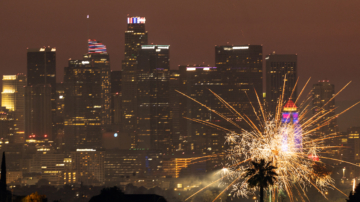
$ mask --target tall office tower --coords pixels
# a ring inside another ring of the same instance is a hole
[[[3,142],[8,141],[9,136],[13,133],[12,129],[11,129],[13,125],[13,119],[9,110],[4,107],[0,107],[0,138],[3,139]],[[0,147],[1,149],[3,145],[0,145]]]
[[[342,143],[344,144],[342,145],[346,147],[343,152],[346,155],[343,155],[343,159],[346,161],[352,162],[355,163],[359,163],[360,161],[360,127],[351,127],[347,129],[346,133],[347,139],[346,143]]]
[[[100,68],[101,72],[101,97],[102,101],[101,105],[102,109],[102,113],[101,117],[103,126],[111,124],[110,110],[111,102],[111,95],[110,72],[110,60],[108,52],[107,54],[106,46],[98,41],[97,41],[93,39],[89,39],[88,42],[88,54],[87,54],[83,57],[91,60],[94,67]]]
[[[112,71],[111,74],[111,123],[115,125],[119,125],[120,127],[121,121],[121,109],[122,99],[121,101],[122,95],[122,90],[121,86],[122,82],[121,83],[122,75],[122,71]]]
[[[137,68],[137,107],[136,114],[138,119],[136,139],[137,148],[142,148],[156,150],[160,150],[164,152],[169,152],[171,148],[171,127],[169,99],[169,77],[170,72],[169,45],[142,45],[137,59],[138,63]]]
[[[56,130],[55,123],[54,119],[56,115],[56,48],[43,47],[41,48],[31,48],[27,50],[27,86],[45,85],[51,87],[51,97],[50,95],[51,103],[51,107],[50,109],[52,114],[50,118],[51,122],[46,121],[47,124],[51,124],[53,128],[52,134],[56,134]],[[46,128],[49,126],[43,126],[44,123],[40,122],[36,122],[36,124],[40,124],[39,128]],[[28,111],[32,111],[35,109],[25,109]]]
[[[294,91],[293,90],[297,80],[297,54],[275,54],[275,52],[265,57],[266,63],[266,91],[267,109],[274,114],[275,113],[277,104],[278,104],[280,95],[282,95],[285,75],[286,75],[286,81],[283,101],[286,102],[290,98],[295,101],[297,97],[296,87]]]
[[[27,77],[24,73],[19,73],[15,76],[17,76],[16,90],[15,97],[15,110],[13,114],[14,120],[14,139],[15,143],[24,143],[25,139],[25,89],[27,81]]]
[[[180,120],[184,118],[180,116],[180,99],[182,95],[180,95],[177,91],[179,90],[180,86],[180,74],[179,70],[170,70],[169,92],[170,100],[169,98],[170,114],[170,118],[172,122],[172,151],[177,151],[178,147],[180,140],[179,140],[181,135],[180,132]]]
[[[42,84],[35,84],[37,85],[29,86],[25,87],[25,135],[27,139],[48,139],[52,140],[53,130],[52,120],[53,116],[52,109],[52,87],[49,83],[48,85]]]
[[[313,108],[313,114],[321,113],[325,113],[329,111],[330,110],[334,110],[335,108],[335,99],[329,100],[334,96],[335,90],[334,85],[329,82],[329,80],[319,80],[318,83],[314,84],[312,94],[313,92],[313,102],[312,100]],[[337,132],[337,123],[336,119],[332,119],[327,122],[328,124],[320,129],[317,133],[321,136],[329,135],[333,133]],[[333,111],[323,117],[322,116],[322,121],[325,121],[329,119],[335,115],[335,111]],[[329,145],[336,145],[335,139],[330,139],[326,141],[325,140],[324,144]]]
[[[56,137],[58,145],[61,145],[62,141],[63,143],[64,133],[64,112],[65,102],[64,104],[65,96],[65,87],[63,82],[56,84],[56,105],[57,103],[56,110],[56,115],[55,120],[56,126],[55,124],[57,136]]]
[[[64,124],[65,150],[72,150],[78,148],[98,148],[101,146],[102,110],[102,87],[101,68],[95,65],[96,61],[89,59],[86,54],[84,60],[70,60],[68,66],[64,68],[64,79],[65,97],[64,104],[65,102],[64,115],[65,119]]]
[[[1,105],[10,111],[14,111],[15,109],[15,101],[16,83],[16,75],[3,75],[2,84],[1,103]]]
[[[211,111],[186,97],[181,94],[178,98],[179,111],[178,113],[180,135],[175,135],[174,138],[173,143],[177,151],[181,151],[186,153],[191,152],[195,152],[199,154],[210,154],[222,152],[224,139],[225,134],[221,131],[213,128],[206,125],[207,122],[220,125],[225,123],[224,120]],[[224,108],[220,102],[209,90],[220,93],[229,89],[224,88],[224,83],[222,80],[222,76],[216,67],[210,67],[198,65],[194,66],[179,66],[179,91],[204,104],[214,110],[222,112]],[[204,121],[204,123],[195,122],[188,119],[198,119]],[[228,98],[224,97],[225,101]],[[234,120],[235,122],[240,120]]]
[[[57,83],[56,88],[56,98],[57,104],[56,111],[57,119],[60,119],[56,122],[60,123],[63,122],[64,114],[64,109],[65,103],[64,105],[65,93],[65,86],[63,82],[59,83]]]
[[[123,126],[122,130],[125,135],[129,135],[133,141],[131,145],[132,149],[136,147],[136,125],[137,121],[136,112],[137,105],[136,101],[137,87],[136,82],[137,57],[142,45],[146,45],[148,41],[147,31],[145,31],[145,17],[128,17],[127,20],[127,31],[125,31],[125,57],[122,63],[122,118]]]
[[[26,75],[20,73],[16,75],[3,75],[3,88],[1,100],[2,106],[6,107],[8,110],[12,112],[14,121],[13,131],[14,139],[14,143],[23,143],[25,139],[24,140],[25,122],[25,92],[26,80]]]
[[[215,63],[218,68],[217,70],[222,77],[221,80],[223,86],[221,91],[217,92],[221,97],[241,113],[245,114],[251,118],[251,119],[256,121],[256,117],[251,106],[250,101],[254,104],[258,102],[255,92],[255,90],[261,99],[262,87],[263,82],[262,79],[262,45],[245,45],[243,46],[215,46]],[[230,118],[238,118],[233,116],[231,112],[223,110],[223,113]],[[248,127],[243,120],[239,124],[244,127]],[[228,127],[232,127],[230,123]]]

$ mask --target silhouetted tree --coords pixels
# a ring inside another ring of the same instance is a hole
[[[49,186],[49,180],[42,178],[44,179],[40,179],[36,184],[38,186]]]
[[[118,188],[116,187],[112,187],[110,188],[106,188],[102,189],[100,195],[95,196],[91,198],[89,202],[104,202],[102,201],[111,202],[118,202],[125,201],[124,197],[124,193]]]
[[[6,165],[5,152],[3,152],[2,160],[1,165],[1,172],[0,189],[0,201],[3,202],[10,201],[11,199],[11,194],[8,190],[7,192],[6,175]]]
[[[273,185],[276,180],[277,173],[273,170],[277,168],[271,165],[271,161],[266,163],[264,159],[261,159],[260,162],[254,161],[251,162],[252,166],[252,168],[247,169],[246,172],[245,178],[249,177],[248,182],[251,188],[252,187],[259,187],[260,189],[260,202],[264,202],[264,188],[268,187],[269,185]]]
[[[355,191],[354,193],[351,191],[350,190],[349,199],[347,199],[347,202],[359,202],[360,200],[360,182],[355,189],[354,191]]]
[[[139,187],[136,191],[136,194],[146,194],[148,190],[144,187],[143,186]]]
[[[163,195],[163,190],[158,186],[148,189],[148,192],[146,193],[151,194]]]
[[[126,194],[135,194],[135,193],[138,188],[139,187],[137,187],[130,183],[131,184],[127,184],[125,187],[125,190]]]

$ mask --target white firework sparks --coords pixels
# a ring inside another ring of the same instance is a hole
[[[357,103],[340,113],[324,120],[325,116],[329,117],[333,110],[327,110],[323,107],[319,112],[309,118],[306,118],[309,109],[308,99],[301,105],[305,105],[304,110],[298,112],[294,102],[282,100],[285,95],[281,94],[275,115],[268,114],[257,97],[260,110],[259,116],[254,106],[252,107],[257,118],[258,124],[256,124],[247,116],[238,112],[229,104],[218,95],[210,90],[237,118],[244,120],[252,129],[248,131],[241,128],[239,133],[212,123],[197,119],[189,119],[205,125],[227,131],[226,142],[230,147],[226,152],[226,157],[228,161],[223,171],[222,177],[190,196],[187,200],[208,187],[215,183],[226,184],[226,187],[214,200],[230,189],[235,196],[247,197],[254,194],[257,188],[250,188],[245,177],[246,169],[250,168],[249,162],[263,159],[268,162],[272,162],[276,169],[278,176],[274,185],[266,188],[274,193],[280,190],[284,190],[292,201],[294,200],[293,193],[295,189],[302,199],[307,198],[306,192],[306,188],[311,186],[314,187],[326,198],[325,193],[329,188],[341,191],[335,187],[334,182],[324,164],[318,161],[320,154],[325,153],[336,147],[333,146],[326,146],[323,144],[324,140],[330,139],[338,137],[335,133],[320,137],[316,136],[317,131],[328,124],[330,120],[334,119],[338,116],[354,107]],[[238,127],[238,125],[220,113],[184,94],[180,93],[228,121]],[[284,107],[288,107],[290,115],[286,116],[282,116]],[[350,82],[325,104],[326,105],[340,93]],[[321,156],[321,158],[344,162],[344,161]],[[309,81],[309,79],[299,94],[300,97]],[[290,114],[297,110],[296,116]],[[285,81],[283,88],[285,90]],[[283,106],[288,102],[287,106]],[[292,120],[295,116],[296,120]]]

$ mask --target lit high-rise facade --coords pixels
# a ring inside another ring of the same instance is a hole
[[[62,143],[64,136],[64,112],[65,102],[64,104],[65,96],[65,89],[64,84],[62,81],[61,83],[57,83],[56,88],[56,105],[57,103],[56,112],[55,122],[56,124],[56,135],[57,143],[60,144]]]
[[[169,82],[170,70],[169,45],[142,45],[137,59],[138,63],[137,68],[137,93],[136,97],[137,101],[137,109],[136,111],[138,122],[137,121],[136,140],[137,148],[140,148],[156,150],[160,150],[164,152],[169,152],[171,148],[171,122],[169,101]]]
[[[328,120],[327,125],[318,130],[317,132],[319,136],[323,136],[333,134],[338,131],[337,130],[337,120],[335,119],[329,119],[335,116],[335,99],[332,99],[334,95],[335,94],[335,90],[334,85],[329,82],[329,80],[319,80],[318,83],[314,84],[312,94],[313,92],[313,102],[312,100],[313,108],[313,113],[314,115],[318,113],[322,114],[331,111],[329,110],[333,110],[333,111],[322,117],[321,120],[324,121]],[[327,145],[333,145],[333,146],[337,144],[334,138],[333,138],[323,142]],[[332,100],[330,101],[331,98]]]
[[[266,63],[266,94],[267,108],[270,112],[275,113],[277,104],[278,104],[280,95],[282,95],[285,76],[286,74],[286,81],[283,101],[285,102],[290,98],[295,101],[297,97],[297,92],[296,88],[294,89],[297,79],[297,54],[277,54],[273,53],[265,57]]]
[[[243,45],[241,46],[215,46],[215,61],[217,70],[221,76],[222,89],[217,93],[226,101],[241,113],[245,114],[253,120],[256,120],[250,101],[254,104],[258,102],[255,92],[256,91],[260,98],[263,91],[262,66],[262,45]],[[237,117],[227,110],[220,111],[225,114],[227,117],[235,120]],[[249,127],[244,122],[240,120],[240,125],[244,127]],[[234,127],[230,123],[228,127]],[[221,122],[225,122],[223,120],[219,119]],[[258,105],[253,105],[258,108]]]
[[[179,134],[174,135],[173,142],[176,151],[185,152],[185,153],[194,152],[198,154],[212,154],[222,152],[224,144],[224,132],[205,125],[207,122],[219,125],[228,124],[224,120],[211,111],[186,97],[182,95],[180,95],[177,102],[179,107],[179,112],[174,114],[173,120],[176,120],[176,115],[178,116],[179,126]],[[178,90],[205,105],[217,111],[224,112],[224,107],[220,102],[208,89],[220,94],[227,89],[224,88],[224,83],[222,80],[222,76],[216,67],[210,67],[198,65],[194,66],[179,66],[179,85]],[[205,124],[189,120],[190,119],[198,119],[206,122]]]
[[[141,17],[128,17],[127,20],[127,31],[125,31],[125,57],[122,63],[122,121],[123,125],[122,130],[125,135],[129,135],[132,140],[131,147],[135,149],[137,145],[136,136],[136,129],[137,119],[136,115],[137,105],[136,99],[137,89],[137,57],[141,48],[141,45],[147,45],[148,41],[148,35],[146,30],[145,32],[145,18]]]
[[[110,110],[111,104],[111,93],[110,72],[111,74],[110,65],[110,59],[105,45],[93,39],[89,39],[88,42],[89,45],[88,52],[84,57],[92,61],[92,65],[101,69],[101,85],[102,113],[101,117],[103,126],[111,124],[111,108]]]
[[[56,48],[45,47],[41,48],[32,48],[27,50],[27,86],[33,86],[39,84],[50,84],[52,88],[53,93],[55,94],[56,88],[55,89],[56,83]]]
[[[104,184],[104,163],[105,151],[97,151],[94,149],[78,149],[75,151],[71,152],[71,163],[73,168],[75,168],[76,174],[72,173],[72,181],[79,182],[83,183],[84,185],[103,186]],[[70,181],[65,175],[64,180],[66,179]]]
[[[38,84],[33,86],[27,86],[25,89],[25,135],[26,139],[48,139],[52,140],[53,136],[53,124],[52,101],[52,88],[51,84],[45,85]]]
[[[16,83],[16,75],[4,75],[2,81],[2,85],[1,102],[1,106],[5,107],[10,111],[14,111],[15,109],[15,101]]]
[[[64,124],[65,148],[68,150],[79,148],[97,148],[101,147],[102,110],[102,79],[101,68],[96,65],[94,60],[91,60],[86,54],[83,60],[69,60],[69,66],[64,68],[64,88],[65,93]]]
[[[16,75],[3,75],[2,83],[3,87],[1,101],[2,106],[6,107],[10,111],[12,111],[14,122],[13,130],[15,143],[24,143],[25,123],[25,88],[27,80],[26,75],[20,73]]]
[[[347,141],[342,143],[342,146],[345,146],[345,148],[341,148],[344,150],[341,152],[345,154],[342,156],[343,159],[347,161],[359,163],[360,161],[360,127],[351,127],[346,130],[347,139]],[[342,139],[346,138],[346,137],[343,136]]]
[[[50,112],[46,112],[39,108],[42,112],[34,112],[34,108],[28,109],[30,108],[25,109],[28,114],[32,113],[36,114],[45,113],[51,113],[50,120],[47,114],[42,117],[49,119],[50,121],[47,120],[45,121],[40,120],[32,122],[32,124],[41,124],[38,126],[30,126],[30,123],[28,123],[29,127],[42,128],[46,131],[45,128],[52,127],[52,134],[56,134],[56,124],[54,119],[56,115],[56,48],[46,47],[40,48],[29,48],[27,51],[27,86],[34,89],[27,92],[38,92],[38,93],[34,98],[31,94],[26,94],[30,96],[24,98],[28,100],[25,102],[31,103],[32,101],[27,99],[35,98],[39,98],[43,95],[45,96],[42,98],[44,103],[47,103],[48,101],[44,99],[50,99]],[[39,95],[41,91],[45,92],[49,91],[44,88],[50,88],[51,92],[50,97],[46,96],[44,94]],[[29,107],[36,105],[25,105]],[[43,124],[50,124],[50,126],[46,126]],[[42,90],[39,88],[43,88]]]
[[[148,42],[148,34],[146,30],[145,32],[145,18],[143,17],[131,17],[127,18],[127,31],[125,31],[125,60],[127,59],[136,58],[141,48],[141,45],[146,45]],[[138,19],[142,19],[143,20],[138,20]]]
[[[13,133],[12,129],[13,123],[13,119],[11,115],[11,112],[4,107],[0,107],[0,138],[2,139],[3,143],[8,144],[9,142],[10,133],[11,134]],[[0,145],[0,148],[3,148],[4,145]]]
[[[122,117],[121,113],[122,97],[122,81],[121,83],[122,75],[122,71],[111,71],[111,123],[116,125],[120,127],[121,123],[121,119]]]
[[[178,148],[179,143],[180,145],[180,140],[179,140],[181,135],[180,133],[181,125],[180,127],[180,122],[183,118],[184,117],[180,117],[180,99],[182,96],[175,90],[179,90],[181,78],[179,77],[181,76],[179,70],[170,70],[169,87],[169,95],[170,99],[169,100],[170,112],[170,116],[172,124],[172,151],[176,151]]]

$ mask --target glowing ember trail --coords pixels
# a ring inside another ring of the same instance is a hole
[[[312,99],[306,99],[301,105],[307,111],[301,111],[296,105],[297,99],[294,103],[291,99],[284,101],[284,95],[281,95],[279,101],[275,114],[268,113],[258,97],[258,106],[260,114],[253,104],[251,105],[257,118],[257,123],[244,114],[241,114],[237,111],[217,94],[210,90],[229,111],[249,125],[252,130],[246,130],[228,119],[222,114],[180,92],[178,92],[200,104],[234,125],[240,130],[235,131],[198,119],[189,119],[197,122],[226,131],[226,143],[230,147],[225,153],[227,163],[225,167],[226,171],[220,179],[214,182],[222,180],[220,184],[225,185],[225,190],[220,195],[230,188],[233,196],[247,197],[255,194],[256,188],[250,188],[245,177],[245,170],[251,167],[250,161],[256,161],[262,159],[268,162],[273,162],[278,175],[277,180],[273,186],[266,188],[272,193],[276,193],[281,190],[286,192],[289,197],[290,201],[294,201],[292,190],[296,190],[302,199],[307,198],[305,190],[309,187],[315,187],[325,198],[325,193],[329,188],[338,190],[335,186],[334,180],[330,176],[331,172],[327,171],[325,164],[321,162],[321,158],[343,162],[345,161],[332,158],[323,157],[319,154],[328,152],[337,147],[325,146],[324,140],[339,137],[335,134],[329,134],[319,137],[316,133],[321,127],[326,126],[329,122],[358,104],[357,103],[346,109],[342,112],[329,118],[324,122],[323,117],[330,112],[324,108],[312,116],[306,116],[310,104],[306,102]],[[207,186],[190,196],[187,200],[203,190],[210,186]],[[332,99],[340,93],[349,84],[348,82]],[[284,80],[283,88],[285,88],[286,76]],[[300,94],[303,92],[306,86],[304,86]],[[344,162],[354,165],[357,165],[349,162]]]

